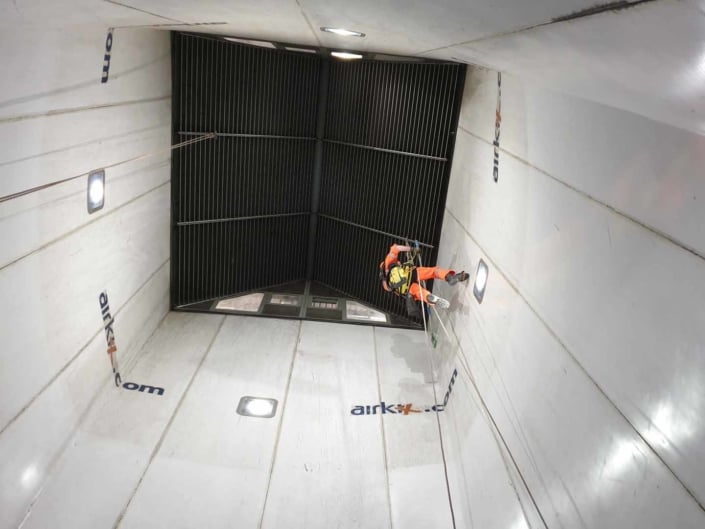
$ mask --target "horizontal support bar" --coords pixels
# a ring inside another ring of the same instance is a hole
[[[358,148],[377,151],[401,155],[411,157],[433,160],[436,161],[447,162],[447,158],[438,157],[408,152],[382,148],[363,145],[333,140],[324,139],[324,143],[330,143],[348,146]]]
[[[198,136],[206,134],[212,134],[216,137],[225,137],[248,138],[277,139],[306,140],[304,141],[314,141],[317,139],[313,137],[285,136],[281,135],[248,134],[242,133],[224,133],[218,132],[208,133],[188,131],[179,131],[178,134],[182,136]]]
[[[310,212],[299,212],[295,213],[275,214],[254,216],[238,217],[229,218],[213,219],[195,221],[177,222],[176,226],[184,226],[230,222],[275,218],[292,217],[297,216],[310,215]]]
[[[383,235],[400,240],[410,241],[414,241],[415,239],[407,237],[397,235],[385,232],[349,221],[348,221],[335,217],[319,213],[319,216],[327,219],[342,223],[356,227]],[[419,245],[431,249],[435,248],[432,245],[421,242],[419,242]]]

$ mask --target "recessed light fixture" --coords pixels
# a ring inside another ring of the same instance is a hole
[[[363,55],[354,53],[347,52],[333,51],[332,53],[331,51],[331,56],[342,59],[347,60],[351,60],[362,59]]]
[[[104,204],[104,188],[105,172],[102,170],[92,172],[89,174],[87,184],[87,205],[88,213],[92,213],[102,208]]]
[[[264,297],[264,293],[254,293],[246,295],[222,300],[217,303],[215,307],[216,310],[226,310],[250,312],[258,312],[260,308],[262,300]]]
[[[346,319],[369,321],[386,322],[387,319],[384,313],[366,306],[360,303],[352,301],[346,301]]]
[[[275,415],[277,406],[277,400],[275,399],[254,397],[250,396],[243,396],[240,400],[237,409],[237,413],[244,416],[266,418],[270,418]]]
[[[318,50],[313,48],[301,48],[297,47],[285,46],[284,49],[288,51],[304,53],[310,53],[314,54],[318,53]]]
[[[488,276],[488,267],[484,261],[480,259],[477,270],[476,275],[475,283],[474,284],[473,293],[479,303],[481,303],[483,299]]]
[[[224,37],[225,40],[236,43],[244,44],[261,47],[272,48],[277,48],[272,42],[237,38],[231,37]]]
[[[327,32],[335,34],[339,36],[348,36],[361,37],[365,37],[365,34],[357,31],[349,30],[341,28],[325,27],[321,27],[320,30],[324,32]]]

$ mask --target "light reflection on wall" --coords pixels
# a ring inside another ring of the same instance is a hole
[[[522,516],[518,517],[510,529],[530,529],[529,525],[528,524],[524,515],[520,515]]]
[[[615,444],[613,449],[600,470],[600,476],[603,478],[613,479],[617,480],[625,473],[629,470],[630,465],[636,466],[641,462],[640,459],[645,459],[644,454],[640,448],[640,442],[636,442],[628,439],[619,439]]]
[[[652,416],[651,422],[647,430],[643,433],[644,437],[651,445],[654,449],[665,448],[682,443],[693,435],[693,431],[692,427],[688,422],[678,419],[674,412],[675,410],[670,402],[662,402],[658,406]]]
[[[21,479],[21,484],[25,489],[29,489],[34,488],[38,481],[39,477],[39,473],[36,465],[31,465],[26,468],[22,474]]]

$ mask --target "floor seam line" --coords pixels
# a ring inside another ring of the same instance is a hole
[[[292,359],[290,363],[289,373],[285,390],[284,398],[282,403],[279,423],[277,427],[277,432],[273,449],[272,461],[270,466],[266,489],[258,528],[261,529],[264,519],[270,492],[272,478],[276,462],[276,457],[279,447],[282,430],[283,428],[284,416],[288,402],[290,390],[295,364],[296,357],[298,352],[301,336],[303,324],[303,320],[299,320],[297,334],[292,354]]]
[[[391,489],[389,473],[389,464],[387,454],[387,443],[384,419],[382,414],[379,415],[382,439],[382,452],[384,464],[388,503],[389,511],[390,529],[394,528],[392,508]],[[381,382],[377,346],[376,334],[377,326],[372,326],[373,336],[373,346],[375,366],[377,381],[377,390],[380,403],[384,401],[382,399]]]

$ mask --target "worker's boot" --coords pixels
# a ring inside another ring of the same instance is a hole
[[[433,294],[428,294],[427,299],[428,303],[433,304],[431,305],[436,305],[440,308],[447,309],[450,305],[449,301]]]
[[[462,271],[460,273],[454,274],[449,273],[445,279],[450,285],[454,285],[459,282],[463,282],[468,280],[469,276],[466,272]]]

